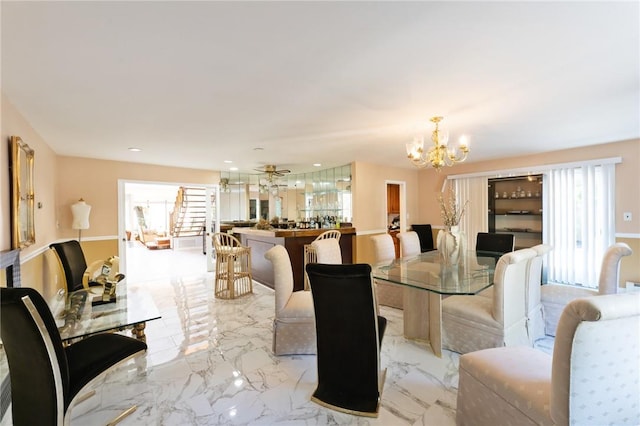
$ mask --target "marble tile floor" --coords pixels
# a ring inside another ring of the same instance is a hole
[[[149,349],[145,355],[112,369],[93,384],[96,395],[76,405],[71,412],[71,425],[103,425],[134,404],[138,409],[122,421],[121,425],[372,425],[454,425],[459,355],[445,350],[442,358],[435,357],[426,345],[407,340],[402,335],[402,311],[381,306],[381,313],[389,320],[381,351],[381,366],[387,370],[378,418],[359,417],[333,411],[311,402],[310,397],[316,386],[316,356],[274,356],[271,350],[274,292],[255,282],[253,294],[234,300],[221,300],[213,298],[213,273],[204,272],[205,264],[201,253],[176,250],[152,251],[143,248],[129,253],[136,257],[128,261],[127,279],[129,284],[143,287],[152,293],[163,318],[147,323],[146,333]],[[548,352],[552,351],[553,339],[545,339],[539,347]],[[0,426],[11,425],[10,413],[6,414]]]
[[[234,300],[220,300],[213,297],[213,273],[148,281],[139,284],[152,292],[162,315],[161,319],[148,323],[146,331],[149,349],[146,355],[116,368],[95,383],[96,395],[73,408],[71,425],[95,425],[104,424],[134,403],[138,409],[123,421],[122,425],[239,425],[247,424],[320,425],[455,425],[458,355],[445,350],[442,358],[435,357],[425,345],[406,340],[402,335],[402,311],[381,306],[381,312],[389,321],[382,345],[381,364],[387,371],[378,418],[358,417],[329,410],[309,401],[316,384],[315,356],[274,356],[271,350],[274,295],[272,290],[256,283],[253,294]]]

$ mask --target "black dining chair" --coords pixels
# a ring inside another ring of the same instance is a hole
[[[514,247],[515,239],[513,234],[501,233],[494,233],[478,232],[476,240],[476,251],[489,252],[504,254],[514,251]]]
[[[62,425],[74,400],[85,386],[110,368],[145,351],[148,347],[144,342],[128,337],[116,334],[98,334],[64,347],[53,316],[43,297],[34,288],[0,288],[0,333],[7,359],[11,386],[11,398],[12,420],[15,425]],[[134,406],[122,414],[134,411]]]
[[[379,401],[384,381],[385,371],[380,370],[380,349],[387,321],[384,317],[377,315],[375,293],[370,264],[328,264],[310,263],[306,268],[309,278],[315,312],[317,352],[318,385],[310,400],[326,407],[351,414],[373,417],[378,417]]]
[[[67,285],[67,291],[71,292],[79,290],[83,288],[83,278],[84,274],[87,269],[87,265],[85,257],[79,242],[76,240],[70,240],[64,242],[51,244],[49,248],[54,249],[62,265]]]
[[[436,250],[433,239],[432,226],[429,224],[413,224],[411,226],[412,230],[416,232],[418,236],[420,242],[421,252],[426,252]]]
[[[117,282],[122,280],[124,277],[112,263],[118,257],[112,257],[106,261],[99,260],[88,266],[82,249],[80,243],[76,240],[71,240],[63,242],[51,244],[49,247],[55,251],[62,266],[66,280],[67,292],[71,292],[83,289],[85,283],[89,286],[102,286],[104,283],[93,281],[93,276],[99,273],[105,264],[109,265],[107,274],[103,276]]]

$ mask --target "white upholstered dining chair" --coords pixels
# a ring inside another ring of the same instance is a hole
[[[522,249],[502,255],[495,266],[492,297],[477,295],[451,296],[444,299],[442,303],[442,334],[443,348],[460,353],[465,353],[482,349],[504,346],[529,345],[526,326],[526,314],[525,310],[527,269],[530,260],[537,255],[533,249]]]
[[[315,248],[310,244],[305,244],[304,247],[303,269],[304,281],[304,289],[309,291],[309,282],[308,275],[306,271],[306,265],[310,263],[318,263],[317,258],[317,254]],[[339,243],[341,232],[335,229],[323,232],[319,235],[318,235],[314,241],[319,241],[327,239],[335,239]],[[342,263],[341,258],[340,261],[333,260],[329,262],[320,262],[323,263]]]
[[[275,355],[296,354],[316,354],[316,337],[314,307],[311,291],[293,291],[294,287],[293,273],[288,252],[282,245],[276,245],[267,251],[264,257],[272,263],[274,274],[275,306],[275,315],[273,325],[273,351]]]
[[[494,348],[466,354],[460,357],[456,421],[457,426],[530,425],[640,425],[640,338],[640,293],[595,296],[573,300],[566,306],[560,318],[552,356],[537,349],[525,347]]]
[[[401,232],[396,235],[400,243],[400,256],[403,257],[417,256],[421,253],[421,249],[418,234],[414,231],[408,231],[406,232]]]
[[[392,284],[379,280],[374,279],[378,305],[390,306],[399,309],[403,309],[403,299],[404,291],[401,286]],[[383,234],[375,235],[371,237],[375,259],[375,263],[379,263],[388,261],[391,262],[395,257],[395,248],[392,235],[385,233]]]
[[[526,291],[525,295],[526,301],[527,332],[531,346],[537,340],[545,337],[545,327],[543,309],[541,298],[542,277],[542,273],[544,258],[552,249],[551,245],[544,244],[540,244],[530,248],[536,252],[536,256],[530,260],[527,270]]]
[[[602,262],[599,277],[598,288],[596,289],[571,285],[557,284],[546,284],[541,287],[541,297],[544,313],[546,335],[554,336],[562,310],[572,300],[583,297],[588,297],[596,295],[613,294],[617,293],[619,285],[619,273],[620,263],[623,257],[631,255],[633,252],[629,246],[625,243],[616,243],[609,247],[605,252]]]
[[[330,264],[342,264],[342,255],[340,246],[338,240],[333,238],[316,240],[310,244],[315,254],[315,263]]]

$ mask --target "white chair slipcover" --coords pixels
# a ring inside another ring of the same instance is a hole
[[[596,295],[613,294],[617,293],[619,285],[619,268],[622,257],[632,254],[631,248],[626,243],[616,243],[609,247],[604,254],[599,277],[598,288],[594,289],[570,285],[556,284],[547,284],[542,286],[541,291],[541,300],[543,305],[545,322],[545,334],[554,336],[562,310],[572,300],[583,297],[588,297]]]
[[[391,284],[378,280],[374,280],[378,304],[396,308],[403,309],[403,298],[404,292],[403,288],[398,285]],[[393,238],[390,234],[386,233],[372,236],[371,239],[376,263],[387,261],[392,261],[395,257],[395,248]]]
[[[317,263],[317,255],[315,250],[311,244],[305,244],[304,247],[303,270],[304,280],[304,289],[309,291],[309,281],[308,276],[306,270],[306,265],[310,263]],[[339,242],[342,233],[338,230],[328,230],[318,235],[314,241],[318,241],[326,239],[334,239]],[[341,257],[340,260],[331,262],[329,263],[342,263]]]
[[[400,257],[407,257],[419,255],[421,251],[420,243],[418,235],[415,231],[409,231],[405,232],[401,232],[396,235],[400,243]]]
[[[338,240],[333,238],[316,240],[311,243],[311,248],[315,251],[316,261],[315,263],[330,264],[342,264],[342,257],[340,245]]]
[[[464,353],[493,347],[523,345],[529,345],[526,326],[526,285],[528,262],[537,255],[533,249],[522,249],[504,254],[497,262],[494,275],[493,297],[486,297],[479,295],[451,296],[444,299],[442,303],[442,339],[444,348],[460,353]]]
[[[272,263],[274,272],[275,308],[275,316],[273,326],[273,350],[275,355],[296,354],[316,354],[316,338],[314,309],[312,296],[310,291],[293,291],[294,286],[293,273],[288,252],[283,246],[277,245],[267,251],[264,257]]]
[[[640,338],[640,293],[626,294],[622,293],[577,299],[568,304],[561,315],[552,356],[536,349],[523,347],[494,348],[466,354],[460,358],[456,422],[458,426],[511,425],[640,425]]]

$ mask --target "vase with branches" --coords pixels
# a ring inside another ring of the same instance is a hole
[[[440,194],[438,198],[439,201],[441,214],[445,227],[450,230],[453,226],[458,226],[461,219],[465,212],[468,202],[467,200],[460,208],[456,195],[454,187],[450,187],[446,192]]]
[[[439,195],[439,201],[441,214],[445,228],[446,229],[438,233],[437,242],[437,248],[443,257],[445,264],[456,264],[460,255],[464,249],[464,237],[459,229],[459,223],[465,212],[468,202],[467,200],[461,207],[458,202],[454,188],[450,187],[447,191]]]

